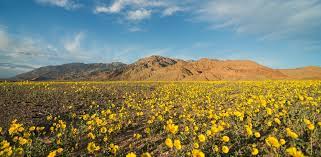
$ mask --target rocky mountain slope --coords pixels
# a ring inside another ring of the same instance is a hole
[[[20,74],[18,75],[13,79],[18,80],[32,80],[36,81],[43,80],[85,80],[89,79],[92,75],[95,75],[99,73],[107,73],[122,68],[126,66],[126,64],[116,62],[116,63],[105,64],[99,63],[94,64],[74,63],[66,64],[55,66],[48,66],[39,68],[26,73]]]
[[[104,64],[101,63],[97,64],[91,64],[75,63],[56,66],[48,66],[33,70],[33,71],[18,75],[13,79],[18,80],[117,80],[140,81],[191,81],[196,80],[200,81],[213,80],[255,80],[278,79],[321,79],[321,67],[307,67],[295,69],[273,69],[249,60],[224,60],[206,59],[206,58],[195,61],[184,61],[186,60],[168,58],[160,56],[151,56],[149,57],[143,58],[131,64],[116,63]]]

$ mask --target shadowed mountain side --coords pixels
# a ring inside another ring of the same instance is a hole
[[[179,59],[175,59],[158,56],[152,56],[143,58],[131,64],[116,63],[104,64],[101,63],[97,64],[89,64],[75,63],[56,66],[49,66],[36,69],[30,72],[18,75],[13,79],[18,80],[117,80],[140,81],[191,81],[195,80],[199,81],[214,80],[256,80],[279,79],[321,79],[321,68],[317,67],[309,67],[294,69],[280,70],[269,68],[249,60],[222,60],[208,59],[206,58],[195,61],[186,61]]]
[[[43,67],[33,70],[29,72],[18,75],[13,79],[18,80],[32,80],[36,81],[43,80],[88,80],[91,76],[96,75],[102,73],[110,72],[126,66],[126,64],[116,62],[116,63],[105,64],[99,63],[92,64],[76,63],[65,64],[56,66],[49,66]]]

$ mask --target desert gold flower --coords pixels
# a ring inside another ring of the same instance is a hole
[[[140,156],[143,157],[152,157],[150,153],[146,152],[147,153],[144,153]]]
[[[33,131],[37,128],[34,126],[33,126],[29,128],[29,131]]]
[[[205,157],[205,155],[202,151],[197,149],[193,149],[192,152],[192,156],[195,157]]]
[[[109,146],[110,150],[114,155],[118,152],[119,148],[119,146],[114,144],[110,144]]]
[[[298,135],[289,128],[286,128],[286,132],[288,136],[294,139],[297,139],[298,137]]]
[[[106,127],[102,127],[101,129],[100,127],[100,132],[104,134],[105,133],[107,132],[107,128]]]
[[[295,148],[296,147],[291,147],[286,149],[287,154],[293,157],[304,157],[304,154],[300,151]]]
[[[139,139],[143,136],[140,134],[134,134],[134,136],[133,134],[134,138]]]
[[[95,139],[97,137],[91,132],[90,133],[89,132],[87,136],[89,137],[87,138]]]
[[[216,152],[220,151],[219,150],[219,147],[216,145],[213,146],[213,151]]]
[[[279,126],[281,123],[281,122],[279,118],[274,118],[274,122],[278,124]]]
[[[96,146],[96,144],[94,142],[90,142],[89,144],[88,142],[87,149],[89,153],[94,153],[95,151],[99,151],[100,150],[100,146]]]
[[[272,115],[273,112],[271,108],[266,108],[266,111],[268,115]]]
[[[126,157],[136,157],[136,154],[132,152],[131,152],[127,154]]]
[[[180,140],[176,139],[175,141],[174,139],[174,145],[177,150],[181,150],[182,147],[181,144]]]
[[[287,142],[283,139],[280,139],[280,144],[283,145]]]
[[[211,136],[212,134],[211,130],[207,130],[206,133],[207,136]]]
[[[53,151],[49,153],[47,157],[55,157],[56,155],[56,151]]]
[[[254,135],[253,134],[252,128],[250,126],[246,125],[245,127],[247,135],[250,136]]]
[[[62,153],[63,152],[63,148],[58,148],[57,151],[58,153]]]
[[[52,115],[49,115],[45,118],[49,121],[52,120]]]
[[[222,146],[222,152],[225,153],[225,154],[229,152],[229,148],[226,146]]]
[[[258,154],[259,152],[260,151],[256,148],[252,148],[251,154],[254,156]]]
[[[270,136],[269,137],[265,139],[265,143],[266,142],[268,146],[273,146],[271,147],[279,148],[281,145],[276,137]]]
[[[311,124],[307,124],[308,129],[312,131],[316,128],[315,127],[311,122]]]
[[[256,138],[260,138],[261,136],[262,135],[258,132],[255,132],[254,135]]]
[[[227,136],[223,136],[221,140],[224,142],[229,142],[230,138]]]
[[[19,143],[20,145],[24,145],[28,143],[28,140],[24,138],[20,137],[19,138]]]
[[[178,126],[174,124],[170,123],[166,125],[168,126],[166,128],[170,133],[175,134],[176,134],[178,130]]]
[[[205,142],[206,138],[207,137],[203,134],[199,134],[201,135],[198,135],[198,138],[200,142]]]
[[[165,141],[166,146],[170,148],[173,148],[173,141],[169,138],[168,137]]]

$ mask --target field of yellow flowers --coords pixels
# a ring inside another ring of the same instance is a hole
[[[191,156],[195,157],[214,156],[321,156],[321,81],[246,81],[230,82],[221,81],[217,82],[14,82],[0,82],[0,156],[121,156],[132,157],[171,156]]]

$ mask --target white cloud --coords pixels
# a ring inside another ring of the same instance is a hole
[[[95,11],[95,13],[117,13],[121,11],[125,5],[126,4],[124,0],[118,0],[114,2],[110,7],[104,6],[96,6]]]
[[[152,14],[157,13],[161,14],[163,16],[169,16],[175,14],[175,13],[180,11],[184,11],[183,7],[182,6],[178,6],[178,4],[185,5],[185,2],[178,2],[171,0],[114,0],[110,5],[102,4],[96,6],[94,10],[94,13],[98,13],[117,14],[124,16],[126,20],[133,21],[140,21],[146,19],[148,19]]]
[[[321,27],[321,5],[319,0],[311,0],[307,1],[301,0],[244,0],[241,1],[237,0],[214,0],[206,3],[197,11],[198,19],[210,23],[212,28],[216,29],[227,28],[232,29],[238,33],[243,33],[259,35],[264,39],[277,39],[289,37],[308,37]]]
[[[183,11],[183,9],[177,6],[171,6],[173,7],[169,7],[164,10],[162,14],[164,15],[162,16],[170,16],[179,11]]]
[[[4,49],[8,47],[9,43],[9,38],[5,30],[0,27],[0,49]]]
[[[76,9],[82,6],[80,5],[82,4],[80,4],[73,0],[35,0],[37,3],[45,5],[50,5],[64,8],[68,10]]]
[[[136,27],[132,27],[128,29],[130,32],[141,32],[145,30],[140,29],[142,28]]]
[[[65,49],[70,53],[76,53],[80,51],[81,46],[81,42],[84,37],[84,33],[82,32],[78,32],[74,37],[72,40],[69,40],[65,41],[64,46]]]
[[[151,16],[151,12],[150,10],[140,9],[141,10],[129,11],[127,15],[127,19],[133,21],[138,21],[149,18]]]
[[[96,6],[95,10],[93,11],[96,13],[120,13],[123,9],[127,7],[134,8],[139,8],[152,7],[156,7],[164,5],[164,3],[160,1],[142,0],[115,0],[110,6],[102,5]]]

